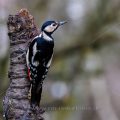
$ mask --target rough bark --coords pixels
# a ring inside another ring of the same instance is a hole
[[[10,39],[10,66],[8,75],[10,82],[9,87],[4,98],[3,103],[4,116],[6,119],[7,120],[43,120],[43,118],[41,116],[42,112],[43,113],[42,109],[36,109],[36,111],[33,111],[30,107],[30,103],[28,97],[29,89],[30,87],[30,83],[27,76],[27,70],[25,57],[28,46],[32,39],[37,35],[38,35],[38,30],[34,22],[34,20],[33,16],[29,14],[29,13],[26,9],[22,9],[15,15],[9,15],[7,24],[8,28],[8,35]]]

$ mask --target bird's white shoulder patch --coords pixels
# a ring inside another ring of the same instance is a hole
[[[37,44],[36,41],[33,47],[33,52],[32,63],[34,66],[38,66],[39,65],[39,61],[35,61],[34,58],[37,52]]]
[[[34,57],[37,51],[37,43],[35,41],[35,44],[33,46],[33,55]]]

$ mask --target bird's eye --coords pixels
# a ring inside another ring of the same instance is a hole
[[[56,23],[53,23],[52,26],[56,26]]]

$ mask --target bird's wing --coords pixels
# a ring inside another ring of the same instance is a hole
[[[36,39],[34,39],[31,43],[27,51],[26,57],[26,61],[28,70],[28,76],[30,80],[32,79],[31,76],[31,66],[34,66],[32,65],[36,63],[33,63],[34,57],[37,51]]]

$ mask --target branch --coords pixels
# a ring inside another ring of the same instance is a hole
[[[31,110],[30,105],[29,98],[28,100],[28,95],[30,87],[30,83],[27,78],[27,70],[25,56],[28,46],[32,39],[37,35],[38,35],[38,30],[34,22],[34,20],[33,16],[29,14],[29,13],[26,9],[22,9],[15,15],[9,15],[7,24],[8,28],[8,33],[10,40],[10,61],[9,76],[10,84],[3,101],[3,104],[4,116],[6,120],[42,120],[44,119],[40,116],[43,112],[43,110],[39,108],[38,110],[38,107],[35,111]]]

